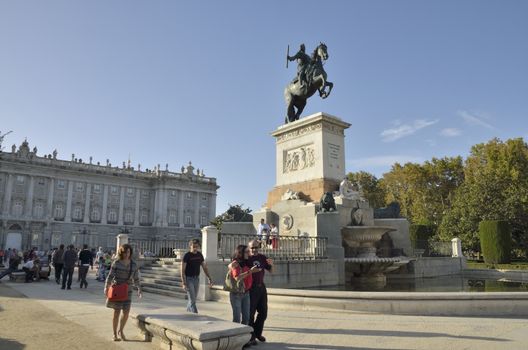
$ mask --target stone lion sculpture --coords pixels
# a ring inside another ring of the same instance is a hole
[[[321,197],[320,204],[320,211],[324,212],[328,212],[337,211],[336,206],[334,198],[332,192],[327,192]]]

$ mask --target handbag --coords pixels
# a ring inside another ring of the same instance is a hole
[[[132,271],[132,262],[130,262],[130,269],[128,277],[126,283],[118,284],[113,284],[109,287],[107,291],[107,295],[106,295],[109,301],[124,301],[128,300],[128,282],[130,279]]]
[[[238,294],[243,294],[245,293],[245,289],[244,282],[242,279],[238,281],[232,276],[231,271],[227,270],[226,276],[224,282],[223,290]]]

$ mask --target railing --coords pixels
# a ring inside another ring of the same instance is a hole
[[[327,238],[317,237],[300,237],[280,236],[274,241],[272,240],[269,244],[263,240],[261,244],[260,252],[265,255],[276,260],[306,260],[327,259]],[[225,234],[221,234],[218,252],[220,258],[224,260],[230,259],[238,245],[248,245],[248,242],[258,238],[253,235]]]
[[[129,243],[134,249],[134,253],[138,253],[140,257],[155,257],[162,258],[177,257],[173,250],[187,250],[189,246],[189,240],[130,240]]]
[[[418,240],[412,243],[413,256],[418,257],[452,257],[452,242],[428,241],[422,240]]]

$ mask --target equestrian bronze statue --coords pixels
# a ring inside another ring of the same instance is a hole
[[[327,80],[327,75],[323,67],[323,62],[327,60],[329,56],[327,51],[327,47],[324,43],[320,43],[311,56],[305,53],[305,47],[302,43],[299,50],[294,56],[287,55],[287,60],[292,61],[297,60],[298,66],[297,71],[297,75],[289,85],[285,89],[284,94],[287,107],[287,116],[284,123],[292,122],[298,120],[306,104],[308,98],[312,96],[317,91],[322,99],[328,97],[333,87],[333,83]]]

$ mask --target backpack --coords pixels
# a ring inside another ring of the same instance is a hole
[[[245,292],[245,288],[243,278],[238,281],[234,278],[229,270],[226,274],[226,275],[224,283],[223,290],[228,291],[234,293],[244,294]]]

